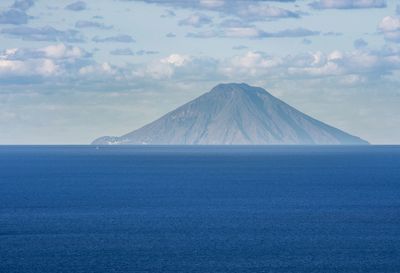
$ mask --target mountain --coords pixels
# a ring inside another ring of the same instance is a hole
[[[100,145],[121,144],[169,144],[182,145],[197,144],[201,145],[242,144],[260,145],[271,144],[318,144],[325,145],[336,144],[357,145],[368,144],[368,142],[319,121],[299,111],[273,96],[264,89],[243,84],[232,84],[219,84],[209,92],[189,102],[167,114],[155,121],[148,124],[141,128],[120,137],[102,137],[95,140],[92,144]]]

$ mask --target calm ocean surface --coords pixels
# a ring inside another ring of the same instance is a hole
[[[2,146],[0,150],[0,273],[32,273],[195,272],[255,272],[310,273],[317,272],[372,273],[400,272],[400,147],[392,146],[350,147],[103,147],[97,148],[92,146],[14,147]]]

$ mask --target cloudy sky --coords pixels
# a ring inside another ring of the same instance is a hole
[[[0,144],[85,144],[102,135],[121,135],[141,126],[184,103],[206,92],[219,82],[244,82],[262,87],[307,114],[376,144],[391,144],[400,142],[400,0],[323,0],[299,1],[291,0],[191,0],[87,0],[83,1],[59,0],[0,0]]]

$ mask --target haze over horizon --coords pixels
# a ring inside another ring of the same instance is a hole
[[[203,0],[184,1],[170,0],[114,0],[55,1],[43,0],[2,0],[0,7],[0,144],[87,144],[100,135],[122,135],[151,121],[206,92],[219,83],[244,82],[262,88],[308,115],[375,144],[400,144],[400,7],[400,2],[393,0],[313,0],[309,1],[283,0],[253,0],[249,1]]]

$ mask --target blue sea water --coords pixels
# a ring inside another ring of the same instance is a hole
[[[372,273],[400,272],[400,147],[393,146],[327,147],[155,147],[149,146],[135,147],[51,146],[2,146],[0,150],[0,273],[65,273],[156,272],[255,272],[310,273],[317,272]]]

